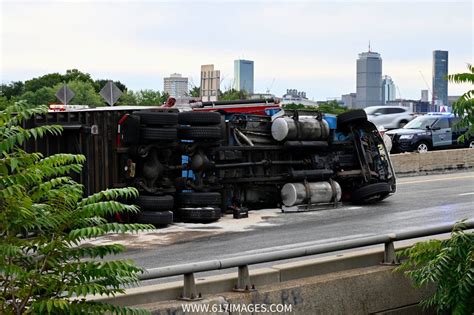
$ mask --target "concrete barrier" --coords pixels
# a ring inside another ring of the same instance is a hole
[[[236,293],[231,290],[237,282],[237,273],[206,277],[197,276],[196,283],[198,292],[202,293],[203,301],[187,302],[176,300],[182,291],[183,281],[128,289],[126,293],[109,298],[90,298],[125,306],[137,306],[148,309],[154,314],[184,314],[183,305],[195,304],[221,311],[232,305],[270,307],[270,305],[292,305],[291,314],[396,314],[421,314],[418,302],[432,293],[432,288],[414,289],[408,279],[398,272],[393,272],[396,266],[379,264],[383,259],[382,246],[306,260],[275,265],[268,268],[250,270],[251,283],[255,285],[257,290],[249,293]],[[396,248],[404,248],[416,242],[416,240],[401,242]],[[209,311],[205,312],[190,312],[194,314],[204,314],[223,313]],[[244,312],[240,310],[242,314],[259,313],[259,312]],[[232,312],[228,310],[224,313],[234,314],[240,312]]]
[[[228,292],[199,301],[193,302],[194,307],[204,307],[193,312],[184,312],[183,304],[188,306],[192,303],[181,301],[170,301],[140,305],[155,314],[218,314],[220,310],[226,310],[226,314],[256,314],[265,313],[286,314],[397,314],[397,309],[403,309],[398,314],[405,314],[421,300],[433,292],[433,288],[413,289],[410,282],[402,274],[393,272],[394,266],[380,266],[369,267],[349,270],[263,286],[256,291],[245,293]]]
[[[474,149],[456,149],[454,150],[448,150],[432,151],[424,153],[404,153],[391,155],[391,158],[395,172],[399,177],[415,175],[425,175],[430,174],[445,173],[460,170],[468,170],[474,168]]]

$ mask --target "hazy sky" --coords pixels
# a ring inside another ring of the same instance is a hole
[[[390,75],[400,89],[397,97],[420,99],[420,89],[426,89],[420,70],[431,87],[432,50],[449,50],[449,73],[464,72],[466,63],[473,63],[473,1],[221,1],[28,1],[1,1],[1,82],[24,80],[50,72],[63,72],[67,69],[76,68],[89,73],[95,78],[108,78],[121,81],[132,89],[163,89],[163,78],[175,72],[189,77],[194,84],[199,85],[200,65],[212,63],[221,71],[221,90],[233,85],[233,59],[249,59],[255,62],[255,92],[270,91],[280,97],[289,87],[305,91],[308,97],[320,100],[352,92],[356,90],[356,60],[359,52],[367,51],[369,39],[373,51],[379,52],[383,60],[383,74]],[[449,95],[460,95],[468,87],[449,84]]]

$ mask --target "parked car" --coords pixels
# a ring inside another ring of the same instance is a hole
[[[455,126],[461,119],[452,115],[432,114],[418,117],[411,121],[402,128],[388,131],[387,133],[392,139],[392,152],[403,152],[416,151],[422,153],[432,150],[439,149],[444,149],[462,147],[467,147],[474,148],[474,138],[469,138],[462,142],[458,142],[459,136],[465,133],[466,129],[460,129]]]
[[[400,106],[371,106],[364,109],[367,114],[368,120],[372,122],[377,126],[383,125],[385,128],[390,129],[401,128],[415,117],[410,109]]]

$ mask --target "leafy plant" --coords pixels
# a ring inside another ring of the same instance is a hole
[[[432,284],[437,288],[434,295],[422,301],[422,305],[428,307],[435,307],[438,312],[450,312],[453,314],[472,314],[474,311],[474,233],[463,231],[464,226],[463,222],[459,222],[454,228],[449,239],[443,240],[432,240],[418,243],[411,247],[399,252],[399,256],[407,258],[397,270],[402,271],[411,279],[416,287],[421,287]]]
[[[462,118],[458,125],[459,127],[463,128],[467,128],[466,134],[459,136],[459,142],[463,142],[466,137],[474,136],[474,89],[471,89],[463,94],[453,105],[453,113]],[[468,72],[448,75],[448,81],[456,83],[468,83],[474,86],[474,66],[470,64],[467,64]]]
[[[83,187],[68,176],[72,172],[80,172],[85,159],[83,155],[61,154],[45,157],[38,153],[26,153],[21,147],[25,142],[47,134],[58,135],[61,131],[61,126],[40,126],[25,130],[21,125],[23,120],[46,111],[45,107],[30,108],[23,103],[17,103],[0,112],[0,314],[7,314],[101,314],[105,313],[126,314],[140,314],[146,311],[86,300],[87,295],[113,295],[124,291],[124,286],[136,283],[138,273],[142,272],[129,261],[103,261],[104,256],[121,252],[125,249],[119,245],[86,245],[84,241],[109,233],[134,232],[152,227],[148,225],[109,223],[104,217],[114,213],[137,212],[136,206],[119,203],[117,199],[133,198],[138,194],[134,188],[111,189],[83,198]]]

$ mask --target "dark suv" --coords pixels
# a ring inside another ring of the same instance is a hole
[[[392,139],[392,153],[416,151],[421,153],[436,149],[441,149],[461,147],[474,147],[474,139],[471,138],[461,143],[457,140],[459,136],[466,132],[466,129],[456,127],[456,125],[461,119],[453,115],[439,114],[428,114],[426,115],[417,117],[402,128],[393,130],[386,132]]]

